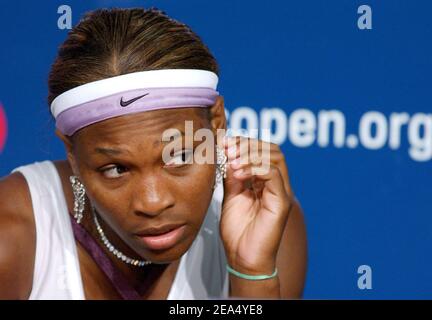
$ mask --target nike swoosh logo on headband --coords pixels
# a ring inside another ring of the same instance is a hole
[[[123,97],[121,97],[120,104],[123,107],[125,107],[136,101],[141,98],[148,95],[150,93],[146,93],[146,94],[141,95],[126,101],[123,101]]]

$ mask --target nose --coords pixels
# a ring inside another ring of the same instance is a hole
[[[175,198],[168,185],[160,176],[149,174],[145,174],[140,180],[134,187],[132,204],[134,211],[137,215],[156,216],[160,214],[165,210],[173,206],[175,202]]]

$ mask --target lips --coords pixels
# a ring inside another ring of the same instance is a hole
[[[144,245],[150,249],[155,250],[160,250],[167,249],[175,245],[182,237],[185,229],[185,225],[175,225],[171,224],[155,228],[149,228],[138,233],[137,234],[138,238]]]

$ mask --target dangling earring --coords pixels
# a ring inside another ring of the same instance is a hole
[[[74,176],[70,176],[69,178],[72,185],[73,192],[74,196],[74,207],[73,211],[74,213],[74,217],[77,221],[78,225],[80,223],[83,217],[83,213],[85,205],[85,189],[83,184],[79,181],[78,177]]]
[[[216,168],[216,175],[215,184],[213,188],[214,189],[216,188],[218,184],[223,182],[223,178],[226,178],[227,162],[227,157],[224,152],[224,150],[217,145],[216,146],[217,161]]]

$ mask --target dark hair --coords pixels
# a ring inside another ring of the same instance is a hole
[[[216,60],[202,41],[188,26],[169,17],[162,11],[156,8],[145,9],[141,8],[124,9],[114,8],[110,9],[100,9],[86,13],[77,25],[68,33],[68,37],[60,47],[56,58],[50,70],[48,84],[48,105],[60,94],[79,85],[106,78],[138,71],[181,68],[209,70],[218,74],[219,70]]]

